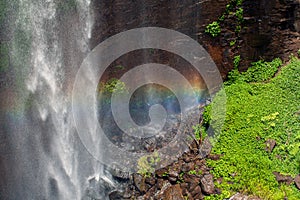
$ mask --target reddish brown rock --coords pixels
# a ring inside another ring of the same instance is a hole
[[[193,170],[194,170],[194,163],[190,162],[192,163],[187,163],[183,164],[182,169],[183,172],[187,172]]]
[[[141,193],[145,193],[148,189],[148,185],[145,182],[145,177],[142,176],[138,174],[134,174],[133,176],[133,180],[136,187]]]
[[[201,192],[201,187],[198,185],[192,190],[191,195],[192,195],[194,199],[202,199],[203,197],[202,193]]]
[[[266,144],[265,142],[266,147],[265,150],[270,153],[271,153],[276,145],[276,141],[273,139],[267,139]]]
[[[280,183],[284,183],[288,185],[289,185],[294,181],[292,177],[288,175],[283,175],[278,172],[273,172],[274,176],[275,174],[276,180]]]
[[[172,186],[167,189],[166,190],[164,193],[164,198],[162,199],[171,200],[185,200],[182,194],[182,188],[181,190],[180,185],[177,184],[177,185]]]
[[[294,180],[296,186],[300,191],[300,174],[296,176]]]
[[[200,180],[200,185],[203,192],[204,193],[209,195],[214,193],[215,187],[213,180],[213,176],[210,174],[205,174]]]
[[[199,155],[201,159],[206,157],[210,154],[212,147],[212,146],[208,138],[205,138],[203,142],[200,147],[199,151]]]
[[[210,154],[210,156],[209,154],[207,158],[212,160],[216,160],[215,161],[220,159],[221,157],[221,155],[215,154]]]

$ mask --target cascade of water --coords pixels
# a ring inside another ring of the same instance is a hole
[[[93,16],[90,8],[91,0],[72,0],[64,2],[53,0],[40,0],[36,1],[26,0],[19,0],[13,2],[18,9],[14,14],[15,19],[14,23],[10,25],[14,31],[11,46],[11,56],[14,67],[23,69],[21,74],[24,90],[18,94],[20,98],[18,106],[22,109],[19,114],[19,118],[15,120],[8,119],[9,133],[12,138],[10,142],[15,159],[10,158],[7,164],[16,166],[12,171],[8,181],[10,185],[7,194],[2,195],[7,199],[82,199],[85,193],[85,189],[91,182],[92,177],[96,176],[95,180],[101,179],[111,181],[104,175],[103,166],[90,156],[79,141],[73,121],[71,109],[71,97],[72,85],[81,61],[89,51],[89,40],[91,36],[93,21]],[[27,42],[26,47],[29,53],[25,55],[27,63],[23,62],[19,51],[24,51],[24,42]],[[21,41],[17,32],[22,34],[28,41]],[[68,17],[63,13],[73,8]],[[99,193],[100,198],[104,199],[103,194]],[[64,22],[66,19],[71,21]]]

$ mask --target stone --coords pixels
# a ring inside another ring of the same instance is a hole
[[[275,174],[276,180],[280,183],[284,183],[288,185],[289,185],[294,181],[292,177],[288,175],[283,175],[278,172],[273,172],[274,176]]]
[[[181,190],[180,185],[177,184],[177,185],[172,186],[167,189],[166,190],[164,193],[163,197],[164,196],[163,200],[164,199],[171,200],[184,200],[184,198],[182,194],[182,188]]]
[[[169,173],[169,176],[172,177],[178,177],[178,173],[175,171],[171,170]]]
[[[208,138],[205,138],[203,142],[200,146],[199,151],[199,155],[201,159],[205,158],[210,154],[212,147],[212,146]]]
[[[162,178],[164,174],[168,173],[168,169],[164,168],[161,168],[155,171],[155,172],[157,176],[161,178],[161,176]]]
[[[265,143],[266,146],[265,149],[267,152],[271,153],[276,145],[276,141],[273,139],[267,139],[267,141]]]
[[[159,190],[162,189],[163,185],[165,184],[165,180],[163,179],[158,179],[156,185]]]
[[[296,186],[300,191],[300,174],[298,174],[295,178],[294,181]]]
[[[185,153],[183,155],[183,159],[185,163],[189,163],[191,160],[191,158],[189,154]]]
[[[147,191],[148,187],[146,183],[145,182],[145,177],[142,176],[138,174],[134,174],[133,177],[134,184],[136,187],[141,193],[145,193]]]
[[[209,154],[207,158],[212,160],[216,161],[220,159],[221,155],[215,154],[210,154],[210,156]]]
[[[191,163],[186,163],[182,165],[182,170],[183,172],[187,172],[193,170],[194,170],[194,163],[190,162]]]
[[[123,199],[123,197],[122,193],[116,190],[117,191],[113,191],[109,193],[109,199]]]
[[[152,186],[155,185],[156,181],[154,177],[152,175],[151,177],[147,177],[145,180],[145,182]]]
[[[187,179],[187,183],[189,184],[189,190],[191,193],[194,189],[195,188],[199,185],[200,181],[200,178],[194,175],[189,175],[189,177],[188,175],[189,179]]]
[[[213,176],[210,174],[205,174],[200,180],[200,185],[203,192],[204,193],[208,195],[209,195],[214,193],[215,187],[213,180]]]
[[[170,182],[176,182],[177,181],[177,177],[173,177],[169,176],[168,179]]]
[[[248,196],[244,195],[240,193],[237,193],[228,200],[249,200]]]
[[[236,193],[236,194],[232,196],[229,200],[259,200],[261,199],[255,196],[247,196],[240,193]]]
[[[203,197],[203,196],[201,192],[201,188],[199,185],[195,187],[191,193],[191,195],[192,195],[194,199],[202,199]]]
[[[170,187],[172,186],[168,181],[164,181],[162,184],[162,186],[160,190],[160,191],[157,192],[154,196],[155,199],[163,199],[165,191]]]
[[[156,189],[157,188],[153,187],[149,189],[147,193],[143,196],[143,199],[148,200],[154,200],[154,195],[156,191]]]

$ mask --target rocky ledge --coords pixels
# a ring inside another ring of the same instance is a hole
[[[181,200],[187,199],[192,200],[201,199],[205,196],[220,193],[219,189],[215,187],[213,175],[210,172],[211,169],[206,165],[206,159],[219,159],[221,155],[214,155],[210,154],[212,146],[207,138],[203,141],[194,141],[190,146],[189,151],[183,154],[182,157],[172,164],[166,167],[157,170],[152,175],[144,176],[136,173],[130,177],[129,184],[122,192],[118,191],[112,192],[110,195],[110,199],[134,199],[143,200],[141,199],[154,200],[164,199],[173,200]]]

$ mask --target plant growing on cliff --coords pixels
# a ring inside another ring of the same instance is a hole
[[[109,80],[105,83],[100,83],[100,91],[104,92],[105,93],[111,94],[115,92],[118,93],[123,93],[127,92],[126,86],[124,82],[120,81],[119,79],[113,78]]]
[[[244,20],[243,11],[244,13],[243,8],[239,8],[237,9],[235,14],[239,22],[242,23]]]
[[[219,24],[219,22],[215,21],[211,23],[206,26],[206,28],[205,32],[209,34],[213,37],[217,37],[221,32],[221,28]]]
[[[155,170],[155,166],[160,162],[160,158],[158,154],[158,152],[155,152],[151,155],[143,156],[138,160],[138,164],[137,169],[138,167],[138,173],[144,176],[149,177],[153,174]]]
[[[232,40],[231,42],[230,40],[230,45],[231,47],[235,45],[236,44],[236,40]]]
[[[200,140],[201,143],[202,141],[206,136],[206,134],[204,128],[201,124],[197,124],[197,125],[192,126],[194,133],[195,138],[198,142]]]
[[[254,62],[250,65],[252,65],[246,72],[242,73],[243,76],[245,81],[248,82],[258,82],[265,81],[273,77],[278,70],[278,69],[282,64],[282,63],[281,59],[277,58],[270,62],[266,62],[261,60],[257,62]]]
[[[234,31],[238,35],[242,28],[242,23],[244,20],[244,11],[242,7],[242,4],[243,0],[231,0],[226,6],[226,8],[224,12],[219,16],[218,20],[211,23],[206,26],[205,32],[210,34],[211,36],[216,37],[221,33],[221,23],[223,23],[228,16],[235,16],[236,20],[235,25],[235,29],[230,31]],[[230,46],[233,46],[232,42]]]
[[[240,64],[241,59],[240,55],[236,55],[238,56],[235,56],[233,62],[235,70],[236,69],[237,69]]]
[[[263,82],[260,75],[254,76],[252,73],[263,73],[266,69],[259,67],[260,70],[254,70],[250,68],[248,73],[239,73],[239,81],[225,86],[227,98],[226,109],[226,118],[220,135],[213,148],[212,153],[224,155],[218,160],[207,160],[208,166],[213,168],[212,172],[216,178],[222,177],[222,183],[216,183],[216,186],[222,190],[222,194],[211,197],[205,197],[205,199],[222,199],[227,198],[238,192],[245,193],[259,197],[262,199],[283,199],[286,197],[289,199],[300,199],[300,194],[297,188],[293,185],[287,185],[278,183],[273,173],[275,171],[294,177],[299,174],[300,148],[300,123],[299,116],[294,114],[299,110],[299,103],[300,87],[299,83],[300,71],[300,60],[294,59],[285,67],[283,67],[278,75],[267,82]],[[276,146],[272,152],[267,152],[265,141],[269,138],[276,140]],[[276,66],[281,63],[278,59],[275,59],[272,64]],[[258,78],[245,79],[249,72],[253,75],[249,76]],[[212,103],[218,100],[217,96]],[[209,121],[214,121],[213,117]]]

